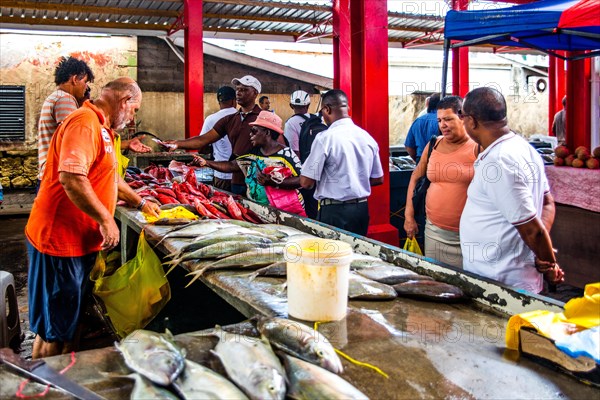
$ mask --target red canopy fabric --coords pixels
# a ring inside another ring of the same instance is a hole
[[[600,26],[600,0],[582,0],[570,8],[563,11],[558,24],[558,28],[572,28],[583,27]]]

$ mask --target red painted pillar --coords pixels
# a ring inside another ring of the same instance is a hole
[[[350,15],[350,5],[349,0],[334,0],[333,5],[333,30],[334,34],[333,39],[334,83],[334,88],[338,88],[342,90],[350,96],[349,101],[349,106],[352,107],[351,95],[352,91],[351,58]]]
[[[370,133],[379,145],[381,162],[384,168],[384,184],[373,188],[369,201],[370,224],[368,233],[368,237],[397,246],[399,242],[398,230],[390,224],[390,188],[388,162],[389,156],[389,111],[388,72],[388,32],[387,1],[378,1],[350,0],[352,34],[351,39],[352,75],[352,89],[351,94],[353,105],[352,117],[355,123]]]
[[[185,138],[199,135],[204,119],[204,105],[203,101],[204,89],[203,64],[203,0],[184,0],[184,23],[185,27],[184,38],[185,59],[184,66],[184,89],[185,111]]]
[[[555,102],[555,107],[556,113],[563,108],[562,104],[562,100],[566,93],[566,79],[565,60],[559,58],[555,58],[555,63],[556,95],[554,100]],[[559,52],[560,55],[566,56],[566,52]]]
[[[566,139],[567,143],[572,150],[580,146],[585,146],[589,149],[591,145],[591,82],[591,59],[586,59],[567,62],[567,96],[566,119]],[[579,53],[571,53],[574,55]]]
[[[469,52],[468,47],[462,47],[458,48],[452,49],[452,94],[462,96],[464,97],[469,90]],[[469,0],[452,0],[451,5],[452,9],[459,11],[467,10],[468,6]]]
[[[548,79],[549,83],[548,100],[548,136],[555,136],[552,131],[553,118],[557,111],[556,106],[556,88],[557,84],[556,63],[557,58],[553,56],[549,56]]]

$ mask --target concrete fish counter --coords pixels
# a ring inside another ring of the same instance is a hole
[[[247,202],[250,207],[267,221],[295,227],[306,232],[347,241],[358,252],[379,256],[388,261],[460,287],[474,299],[470,302],[457,304],[433,303],[403,298],[387,301],[349,301],[348,316],[340,322],[321,324],[318,329],[329,338],[334,346],[355,359],[375,365],[389,375],[387,379],[372,370],[343,361],[345,371],[341,376],[373,399],[456,398],[597,398],[599,391],[561,373],[505,351],[505,327],[509,315],[536,309],[562,310],[562,303],[543,297],[505,287],[494,282],[441,265],[390,246],[268,208]],[[200,280],[246,317],[258,314],[287,317],[287,300],[282,288],[285,279],[263,277],[249,278],[252,271],[232,270],[208,271]],[[113,347],[77,353],[78,362],[66,375],[108,398],[124,398],[131,389],[133,382],[123,379],[111,378],[101,372],[127,373],[124,363]],[[122,223],[122,243],[135,243],[137,234],[145,224],[139,213],[130,209],[119,208],[117,216]],[[175,337],[188,349],[188,359],[206,363],[208,351],[214,343],[207,338],[192,337],[186,333]],[[9,372],[4,366],[0,366],[0,398],[13,397],[21,378]],[[146,229],[148,240],[155,244],[171,227],[148,225]],[[181,248],[182,240],[166,239],[157,248],[166,253]],[[70,362],[67,356],[48,358],[49,365],[59,369]],[[194,285],[187,289],[172,286],[171,291],[194,290]],[[48,397],[56,398],[62,395],[52,389]]]

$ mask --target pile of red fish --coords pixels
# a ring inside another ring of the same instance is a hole
[[[243,220],[254,223],[262,223],[259,217],[253,212],[235,200],[232,196],[197,181],[194,169],[190,168],[181,182],[174,179],[169,169],[161,166],[151,165],[140,174],[126,173],[125,180],[141,197],[161,205],[166,204],[181,204],[193,206],[200,216],[212,219],[232,219]]]

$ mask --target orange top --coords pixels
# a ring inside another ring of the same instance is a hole
[[[72,203],[59,181],[59,172],[67,172],[87,176],[95,193],[102,204],[113,214],[116,208],[118,175],[113,141],[114,133],[105,123],[105,118],[99,109],[87,100],[83,106],[69,115],[53,135],[50,145],[44,175],[25,230],[25,234],[32,245],[39,251],[47,255],[66,257],[77,257],[100,251],[102,240],[98,223]]]
[[[459,232],[460,218],[467,199],[467,190],[474,174],[473,164],[476,158],[478,146],[471,138],[452,153],[445,154],[433,149],[427,167],[427,176],[431,183],[426,196],[426,208],[427,218],[437,227],[448,230]]]

